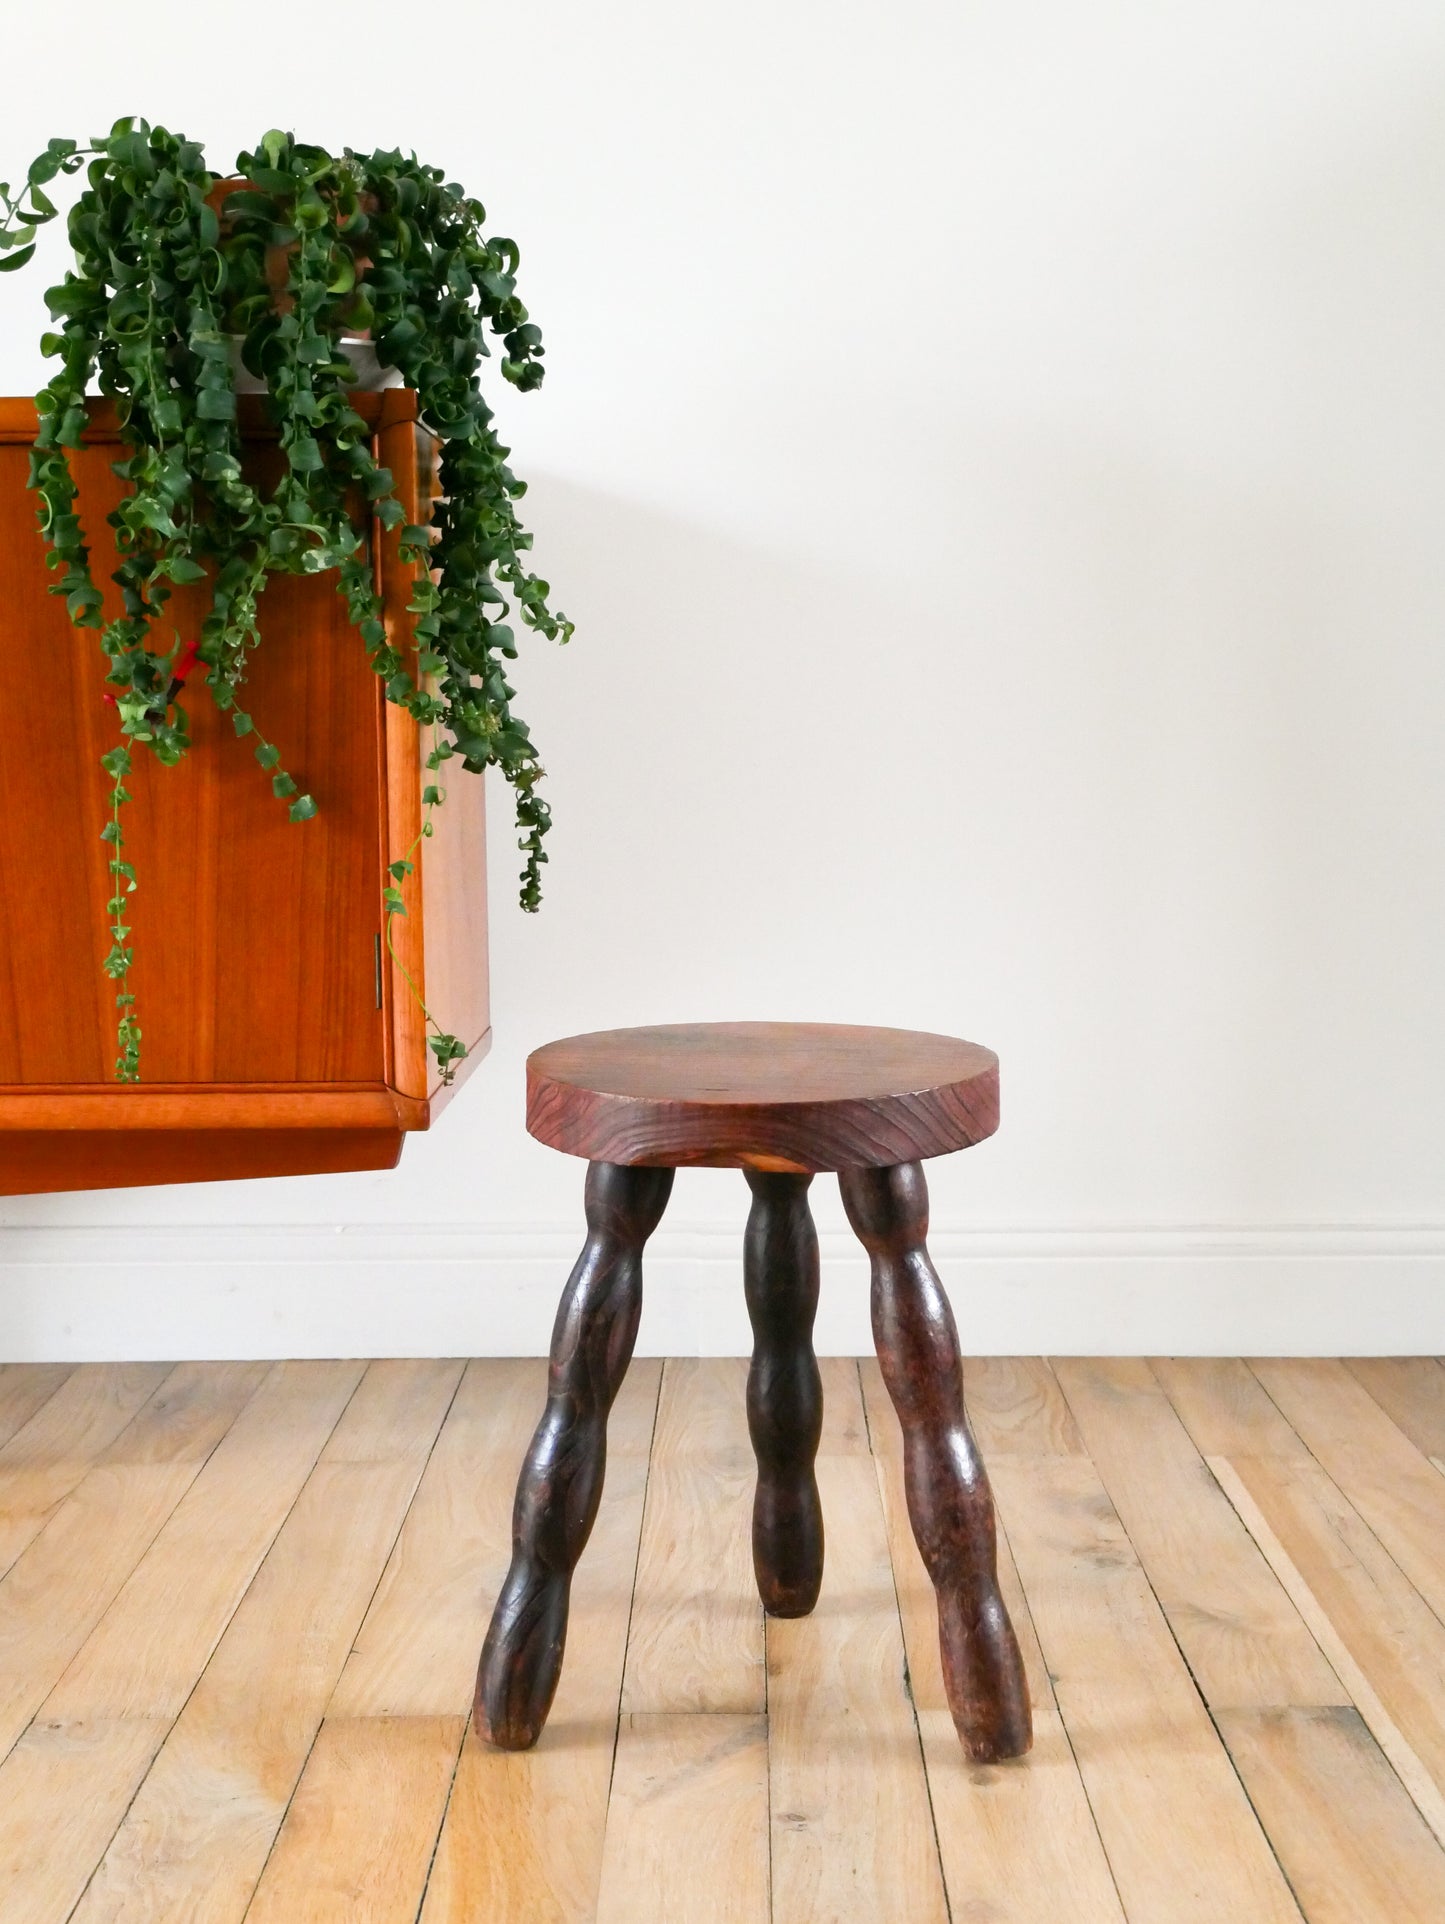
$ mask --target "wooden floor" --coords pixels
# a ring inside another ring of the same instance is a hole
[[[1412,1361],[981,1361],[967,1366],[970,1403],[1006,1530],[1004,1580],[1035,1697],[1036,1749],[1022,1765],[965,1766],[944,1705],[930,1592],[902,1510],[899,1436],[873,1364],[825,1363],[828,1414],[819,1468],[829,1542],[824,1594],[810,1620],[764,1624],[752,1586],[747,1537],[752,1476],[740,1361],[635,1364],[613,1417],[607,1496],[576,1585],[566,1668],[550,1726],[534,1754],[491,1753],[466,1728],[476,1648],[507,1558],[512,1480],[541,1403],[543,1365],[506,1361],[0,1367],[0,1916],[5,1924],[467,1920],[467,1924],[834,1924],[1442,1924],[1445,1906],[1445,1368]]]

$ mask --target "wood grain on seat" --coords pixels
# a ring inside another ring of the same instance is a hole
[[[553,1148],[596,1161],[647,1166],[699,1165],[804,1172],[893,1165],[949,1153],[989,1137],[998,1127],[998,1061],[991,1051],[958,1038],[895,1029],[800,1023],[708,1023],[605,1031],[561,1040],[536,1051],[528,1061],[528,1129]]]

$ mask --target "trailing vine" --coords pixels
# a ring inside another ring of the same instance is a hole
[[[394,944],[394,920],[407,914],[401,884],[414,872],[416,854],[423,840],[433,836],[433,812],[445,800],[445,790],[430,783],[423,790],[423,816],[418,834],[403,856],[389,864],[388,872],[392,880],[383,890],[385,947],[389,958],[402,976],[421,1011],[429,1031],[429,1046],[436,1057],[442,1082],[450,1082],[455,1074],[455,1065],[466,1056],[466,1048],[456,1037],[443,1032],[431,1016],[411,975],[397,954]]]
[[[133,1013],[136,998],[127,987],[133,952],[128,941],[132,929],[124,921],[128,895],[134,893],[137,884],[134,867],[122,859],[123,839],[120,816],[120,806],[131,798],[123,783],[132,768],[129,751],[122,743],[102,757],[102,765],[112,778],[111,815],[100,837],[111,845],[108,865],[112,894],[106,905],[110,921],[111,947],[102,965],[105,972],[116,984],[118,1058],[114,1069],[118,1081],[138,1081],[141,1028]]]
[[[113,784],[109,819],[111,948],[103,966],[117,984],[118,1079],[138,1079],[140,1042],[125,905],[138,880],[123,856],[122,810],[133,745],[173,764],[190,748],[186,682],[196,668],[297,823],[317,813],[240,701],[248,657],[259,641],[257,603],[269,573],[332,573],[385,694],[430,732],[429,774],[456,758],[471,773],[495,764],[515,792],[524,909],[537,908],[550,810],[537,789],[543,771],[507,674],[518,648],[509,610],[550,639],[569,640],[573,624],[550,609],[549,588],[524,562],[532,541],[515,514],[525,486],[510,470],[479,383],[480,363],[500,336],[502,378],[526,392],[543,380],[541,335],[516,292],[516,244],[484,233],[485,209],[439,171],[395,150],[333,155],[276,130],[239,158],[227,189],[196,143],[128,117],[87,147],[52,139],[16,194],[0,182],[0,272],[21,267],[35,252],[35,230],[58,215],[46,185],[85,167],[85,185],[66,222],[75,263],[45,296],[53,324],[41,347],[60,367],[36,397],[39,422],[29,480],[71,622],[98,631],[121,740],[102,760]],[[407,524],[389,472],[374,460],[368,428],[349,400],[356,375],[340,344],[346,336],[369,335],[379,360],[416,391],[420,423],[440,440],[439,498],[428,525]],[[121,612],[107,619],[93,574],[68,455],[82,443],[91,382],[115,404],[126,457],[113,465],[128,491],[112,514]],[[416,570],[409,657],[387,632],[364,528],[349,507],[358,492]],[[263,382],[286,463],[269,493],[243,474],[232,355],[238,336],[243,366]],[[388,952],[401,889],[445,791],[435,782],[424,789],[422,836],[391,867],[383,899]],[[209,583],[209,606],[193,636],[162,632],[174,586]],[[466,1049],[439,1028],[403,969],[425,1017],[442,1078],[449,1081]]]

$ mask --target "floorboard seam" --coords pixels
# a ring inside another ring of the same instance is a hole
[[[110,1441],[92,1455],[74,1484],[55,1503],[36,1532],[0,1571],[0,1583],[5,1582],[32,1546],[42,1537],[54,1518],[81,1486],[94,1468],[112,1451],[162,1392],[180,1367],[177,1362],[166,1367],[166,1373],[145,1400],[137,1406],[125,1423]],[[29,1421],[42,1412],[38,1409]]]
[[[471,1727],[471,1713],[463,1721],[461,1737],[449,1776],[446,1795],[443,1801],[440,1820],[430,1851],[412,1924],[420,1924],[448,1815],[467,1735]]]
[[[158,1526],[154,1535],[141,1551],[135,1563],[120,1584],[80,1646],[73,1654],[37,1709],[8,1750],[0,1758],[0,1765],[8,1759],[43,1712],[45,1703],[58,1687],[93,1638],[99,1634],[132,1578],[147,1558],[216,1452],[230,1435],[231,1431],[262,1388],[271,1378],[275,1365],[262,1376],[250,1396],[245,1399],[233,1415],[232,1421],[198,1465],[190,1484],[181,1492],[171,1510]],[[168,1375],[156,1392],[170,1379]]]
[[[0,1437],[0,1449],[6,1448],[14,1437],[45,1410],[54,1396],[68,1383],[77,1365],[72,1365],[50,1393],[26,1416]],[[25,1365],[7,1364],[6,1369],[25,1367]]]
[[[432,1843],[412,1924],[421,1924],[431,1879],[445,1829],[461,1760],[472,1721],[472,1711],[470,1707],[463,1719],[461,1737],[450,1774],[436,1834]],[[459,1394],[475,1359],[468,1359],[458,1386]]]
[[[430,1464],[442,1431],[450,1415],[466,1373],[464,1364],[429,1444],[394,1535],[379,1563],[376,1580],[356,1623],[346,1657],[340,1666],[281,1815],[239,1918],[239,1924],[244,1924],[287,1821],[298,1789],[303,1779],[348,1662],[356,1647],[356,1640],[373,1605],[426,1471]]]
[[[1396,1566],[1424,1605],[1445,1628],[1445,1619],[1433,1598],[1424,1594],[1417,1582],[1405,1572],[1395,1551],[1365,1515],[1347,1488],[1331,1471],[1271,1393],[1249,1359],[1243,1357],[1244,1366],[1321,1473],[1339,1493],[1350,1509],[1381,1546],[1385,1553]],[[1443,1466],[1433,1458],[1425,1457],[1425,1461],[1434,1463],[1438,1470]],[[1412,1451],[1417,1447],[1406,1438]],[[1337,1360],[1333,1359],[1308,1359],[1313,1360]]]
[[[904,1687],[918,1747],[946,1916],[951,1924],[953,1919],[953,1903],[945,1868],[932,1784],[913,1686],[912,1674],[892,1552],[892,1543],[888,1541],[888,1560],[904,1666]],[[887,1539],[887,1501],[884,1486],[884,1466],[874,1446],[873,1430],[858,1360],[854,1360],[865,1433]]]
[[[768,1649],[769,1621],[768,1614],[764,1610],[762,1619],[764,1704],[763,1708],[765,1755],[767,1881],[768,1915],[769,1924],[773,1924],[774,1907],[772,1751],[771,1744],[769,1653]]]
[[[1211,1456],[1204,1461],[1287,1594],[1318,1647],[1331,1665],[1386,1761],[1437,1840],[1445,1847],[1445,1798],[1415,1751],[1388,1712],[1363,1669],[1227,1457]]]
[[[156,1762],[206,1674],[227,1631],[264,1566],[271,1549],[304,1493],[321,1455],[365,1379],[367,1371],[363,1370],[326,1436],[319,1442],[315,1457],[298,1485],[296,1494],[272,1536],[234,1607],[174,1717],[170,1719],[160,1743],[136,1786],[109,1839],[99,1855],[67,1916],[67,1924],[81,1904],[141,1793]],[[262,1379],[263,1384],[271,1380],[274,1370]],[[279,1360],[273,1368],[278,1369],[283,1365]]]
[[[1438,1462],[1432,1454],[1428,1445],[1417,1441],[1396,1418],[1367,1382],[1351,1366],[1351,1362],[1363,1359],[1355,1358],[1338,1358],[1352,1379],[1366,1394],[1401,1436],[1438,1468]],[[1445,1402],[1445,1376],[1441,1376],[1441,1400]]]
[[[598,1860],[594,1907],[601,1890],[601,1878],[606,1856],[606,1838],[610,1821],[612,1793],[615,1777],[623,1699],[625,1695],[631,1633],[642,1547],[644,1539],[658,1417],[666,1375],[671,1359],[664,1359],[659,1369],[649,1437],[632,1581],[629,1588],[627,1618],[623,1647],[623,1659],[619,1671],[617,1703],[615,1712],[612,1750],[604,1809],[601,1855]]]
[[[1202,1688],[1145,1564],[1141,1553],[1116,1505],[1103,1474],[1088,1448],[1086,1434],[1049,1357],[1044,1362],[1074,1420],[1088,1455],[1088,1460],[1108,1500],[1110,1508],[1133,1553],[1135,1564],[1148,1588],[1170,1637],[1215,1733],[1216,1739],[1255,1820],[1257,1827],[1304,1924],[1310,1924],[1300,1896],[1281,1859],[1231,1750],[1219,1727],[1213,1710]],[[1190,1442],[1202,1464],[1204,1460],[1190,1437]]]
[[[1079,1764],[1072,1736],[1053,1688],[1053,1681],[1045,1658],[1044,1666],[1054,1707],[1099,1844],[1101,1853],[1119,1904],[1120,1914],[1127,1919],[1128,1915],[1114,1866],[1111,1860],[1085,1776]],[[1027,1593],[1022,1574],[1014,1557],[1014,1566],[1030,1629],[1043,1658],[1043,1644]],[[1000,1511],[996,1516],[996,1528],[1013,1556],[1004,1516]]]

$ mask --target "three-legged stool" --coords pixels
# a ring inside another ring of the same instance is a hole
[[[604,1476],[607,1416],[631,1359],[641,1308],[641,1249],[665,1210],[676,1166],[741,1167],[753,1192],[744,1248],[744,1288],[755,1339],[746,1402],[758,1467],[752,1553],[764,1609],[782,1617],[809,1613],[822,1583],[824,1531],[813,1465],[821,1430],[822,1390],[811,1338],[819,1284],[817,1241],[806,1196],[814,1172],[837,1171],[848,1219],[870,1254],[872,1327],[883,1377],[903,1429],[909,1518],[937,1594],[944,1679],[956,1727],[970,1758],[987,1763],[1023,1754],[1031,1742],[1031,1713],[1017,1644],[997,1583],[993,1498],[964,1411],[959,1348],[953,1317],[926,1247],[927,1193],[920,1160],[980,1142],[998,1127],[998,1061],[991,1052],[962,1040],[898,1030],[798,1024],[705,1024],[603,1032],[552,1043],[528,1060],[528,1131],[550,1146],[588,1159],[585,1244],[562,1298],[553,1334],[547,1405],[521,1472],[514,1513],[512,1561],[481,1653],[475,1707],[478,1730],[505,1749],[534,1745],[549,1712],[562,1664],[571,1576],[595,1521]]]

